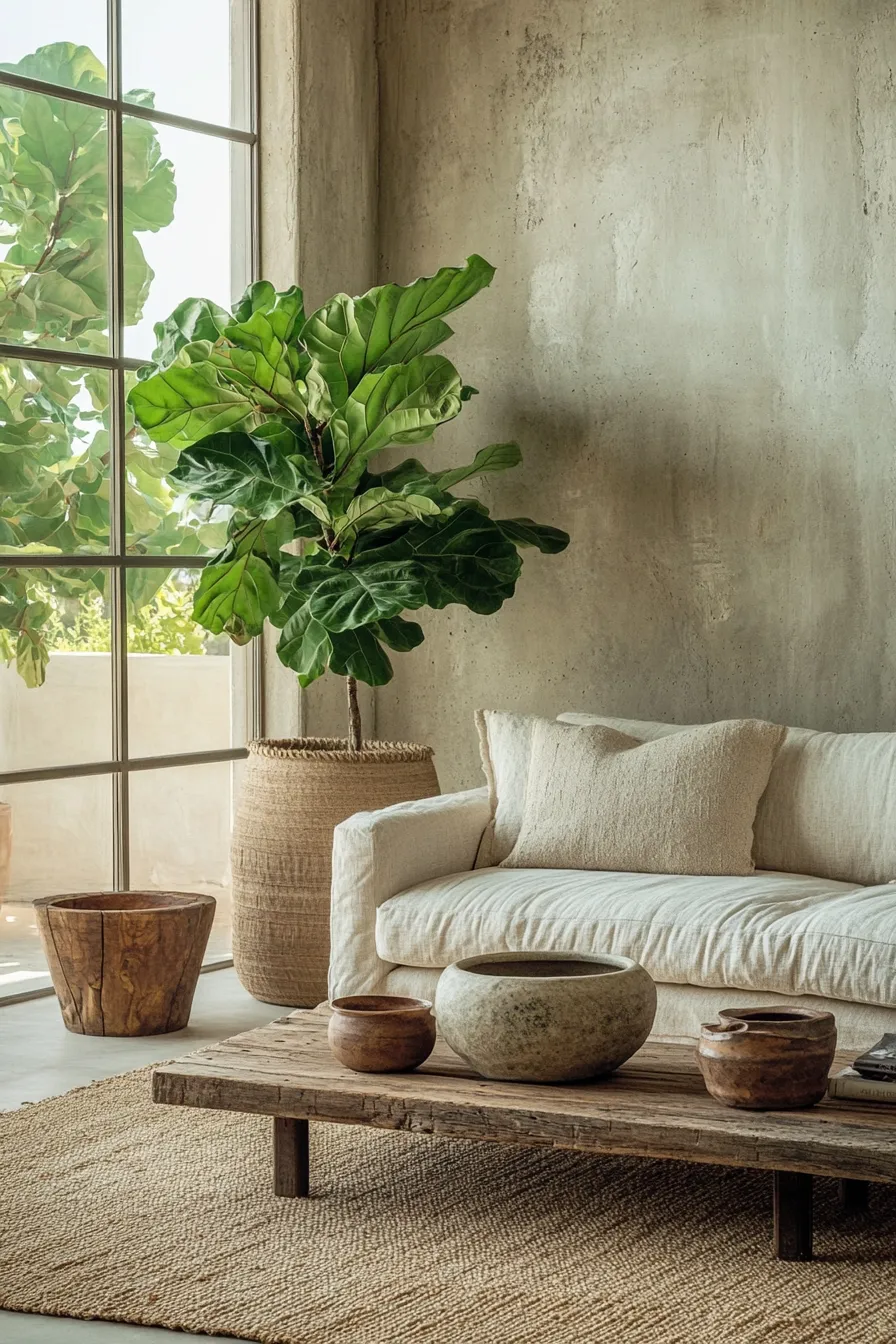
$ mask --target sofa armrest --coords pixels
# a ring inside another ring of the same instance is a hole
[[[382,992],[383,980],[394,965],[378,958],[375,941],[376,910],[384,901],[410,887],[450,873],[472,870],[481,836],[490,818],[488,791],[484,788],[394,805],[378,811],[357,813],[336,827],[334,833],[331,904],[331,950],[329,980],[329,997]]]

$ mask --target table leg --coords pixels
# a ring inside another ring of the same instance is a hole
[[[840,1211],[843,1216],[847,1217],[866,1212],[869,1204],[869,1182],[858,1179],[840,1179],[839,1184],[838,1195]]]
[[[812,1259],[813,1221],[813,1179],[810,1174],[774,1171],[773,1179],[774,1249],[777,1259],[792,1261],[807,1261]]]
[[[307,1119],[274,1117],[273,1125],[274,1194],[286,1197],[309,1196],[309,1132]]]

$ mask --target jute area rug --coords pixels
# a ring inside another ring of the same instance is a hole
[[[844,1224],[836,1217],[833,1183],[818,1182],[817,1261],[784,1265],[770,1259],[770,1179],[762,1174],[668,1162],[612,1159],[325,1125],[312,1126],[312,1199],[282,1200],[270,1193],[270,1120],[155,1105],[148,1100],[148,1069],[0,1116],[3,1192],[0,1198],[0,1305],[14,1310],[123,1321],[286,1344],[733,1344],[893,1344],[896,1333],[896,1190],[874,1189],[870,1216]]]

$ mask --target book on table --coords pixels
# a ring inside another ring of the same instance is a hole
[[[836,1099],[878,1102],[896,1104],[896,1080],[871,1079],[862,1075],[854,1068],[846,1068],[830,1079],[828,1089],[829,1096]]]

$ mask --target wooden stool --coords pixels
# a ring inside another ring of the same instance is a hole
[[[66,1027],[74,1033],[113,1036],[143,1036],[177,1031],[186,1026],[215,911],[215,900],[211,896],[191,893],[131,892],[86,894],[43,898],[34,902],[41,939]]]

